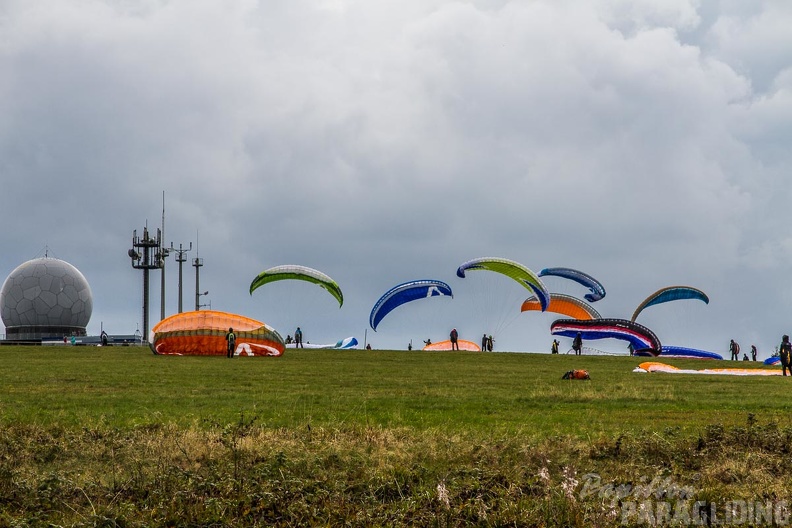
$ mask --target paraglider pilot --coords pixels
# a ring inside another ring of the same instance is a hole
[[[233,358],[235,351],[236,347],[235,340],[236,342],[236,337],[233,331],[233,328],[229,327],[229,331],[226,335],[227,347],[227,358]]]
[[[782,366],[783,376],[787,376],[787,370],[789,370],[792,376],[792,344],[790,344],[789,337],[788,335],[783,335],[782,340],[779,349],[779,353]]]
[[[300,328],[301,327],[297,327],[294,337],[295,348],[305,348],[303,347],[302,338],[302,332]]]
[[[551,354],[558,354],[559,352],[559,343],[555,338],[551,346]]]
[[[730,360],[739,360],[739,356],[740,348],[739,344],[733,339],[731,339],[730,342],[729,349],[731,356]]]
[[[458,333],[456,329],[454,327],[450,333],[450,339],[452,347],[452,350],[459,350],[458,343]]]
[[[577,333],[573,341],[573,343],[572,347],[575,352],[575,355],[582,355],[582,336],[581,332],[577,332]]]

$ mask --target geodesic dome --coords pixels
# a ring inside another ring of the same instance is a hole
[[[84,336],[91,316],[93,301],[90,286],[80,271],[70,264],[58,259],[45,257],[31,260],[20,265],[8,276],[0,290],[0,315],[5,326],[7,339],[31,340],[71,335]]]

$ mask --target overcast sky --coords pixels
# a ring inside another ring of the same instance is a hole
[[[456,278],[455,269],[466,260],[486,256],[509,257],[536,271],[556,265],[577,268],[598,277],[609,293],[595,306],[603,316],[628,318],[643,299],[661,287],[683,283],[706,291],[711,304],[683,301],[650,307],[638,318],[665,343],[727,353],[729,338],[757,347],[764,358],[792,327],[792,196],[792,3],[787,1],[697,0],[396,1],[0,0],[0,280],[26,260],[48,254],[70,262],[85,274],[95,297],[88,333],[126,334],[142,327],[142,272],[132,269],[127,253],[135,230],[160,228],[163,191],[166,209],[165,242],[194,247],[187,257],[205,259],[199,281],[212,308],[246,315],[273,325],[285,336],[301,324],[307,341],[326,344],[351,335],[383,348],[446,338],[453,325],[464,338],[477,341],[491,312],[474,293],[486,272]],[[444,279],[454,290],[456,298],[395,311],[374,333],[368,326],[370,308],[385,290],[408,279]],[[263,288],[249,296],[248,285],[259,271],[279,264],[301,264],[321,270],[337,280],[346,297],[342,308],[325,292],[307,284]],[[495,335],[498,350],[548,351],[551,314],[521,314]],[[171,255],[166,268],[166,315],[177,311],[177,267]],[[195,304],[195,272],[184,266],[184,305],[190,310]],[[151,326],[159,320],[159,272],[151,274]],[[548,279],[549,289],[582,296],[586,289]],[[624,349],[623,342],[588,343],[600,349]]]

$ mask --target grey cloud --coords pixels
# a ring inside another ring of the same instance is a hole
[[[22,2],[6,4],[0,48],[0,168],[3,180],[0,217],[5,227],[0,269],[7,272],[48,245],[83,272],[95,292],[94,321],[123,334],[140,318],[140,274],[130,269],[126,254],[133,229],[159,226],[162,190],[167,197],[166,243],[199,243],[192,253],[206,259],[201,278],[215,307],[270,321],[273,307],[246,292],[252,277],[266,267],[294,262],[322,269],[341,283],[348,301],[332,313],[306,311],[301,324],[324,342],[364,333],[371,305],[387,288],[406,279],[431,277],[449,281],[461,293],[454,321],[438,322],[436,341],[451,323],[473,335],[482,331],[461,294],[468,285],[453,275],[462,261],[487,254],[513,258],[536,270],[561,264],[591,271],[610,288],[601,312],[626,317],[648,293],[671,283],[688,283],[708,291],[713,303],[692,315],[701,319],[701,332],[685,335],[689,345],[717,350],[739,331],[766,351],[785,330],[782,316],[792,302],[776,292],[790,251],[784,220],[774,214],[790,195],[784,176],[788,90],[783,61],[758,59],[763,26],[773,35],[775,3],[745,14],[728,5],[641,2],[337,3],[286,2],[266,4],[174,1],[166,3],[53,2],[35,10]],[[545,314],[538,322],[515,321],[498,340],[501,347],[543,351],[550,339]],[[377,332],[375,346],[403,346],[412,337],[408,328]],[[176,265],[168,262],[168,313],[175,311]],[[663,317],[671,318],[675,307],[660,307],[653,316],[672,342],[675,336]],[[737,32],[756,43],[738,49],[720,36]],[[187,267],[185,304],[191,306],[193,270]],[[768,310],[735,300],[765,298]]]

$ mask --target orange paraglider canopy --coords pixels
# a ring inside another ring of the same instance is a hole
[[[583,320],[589,320],[601,318],[597,310],[587,303],[581,300],[571,296],[557,293],[551,293],[549,302],[546,311],[566,315],[572,319]],[[525,300],[521,307],[521,312],[530,311],[542,311],[540,303],[536,297],[532,296]]]
[[[449,340],[439,342],[424,346],[422,350],[431,351],[439,351],[452,350],[451,341]],[[470,341],[459,339],[458,342],[459,351],[481,351],[481,348],[476,344]]]
[[[150,345],[154,354],[173,355],[226,355],[226,335],[230,327],[236,336],[235,355],[268,356],[281,356],[285,347],[284,341],[277,331],[263,323],[244,316],[219,311],[203,310],[177,314],[164,319],[153,327]]]

